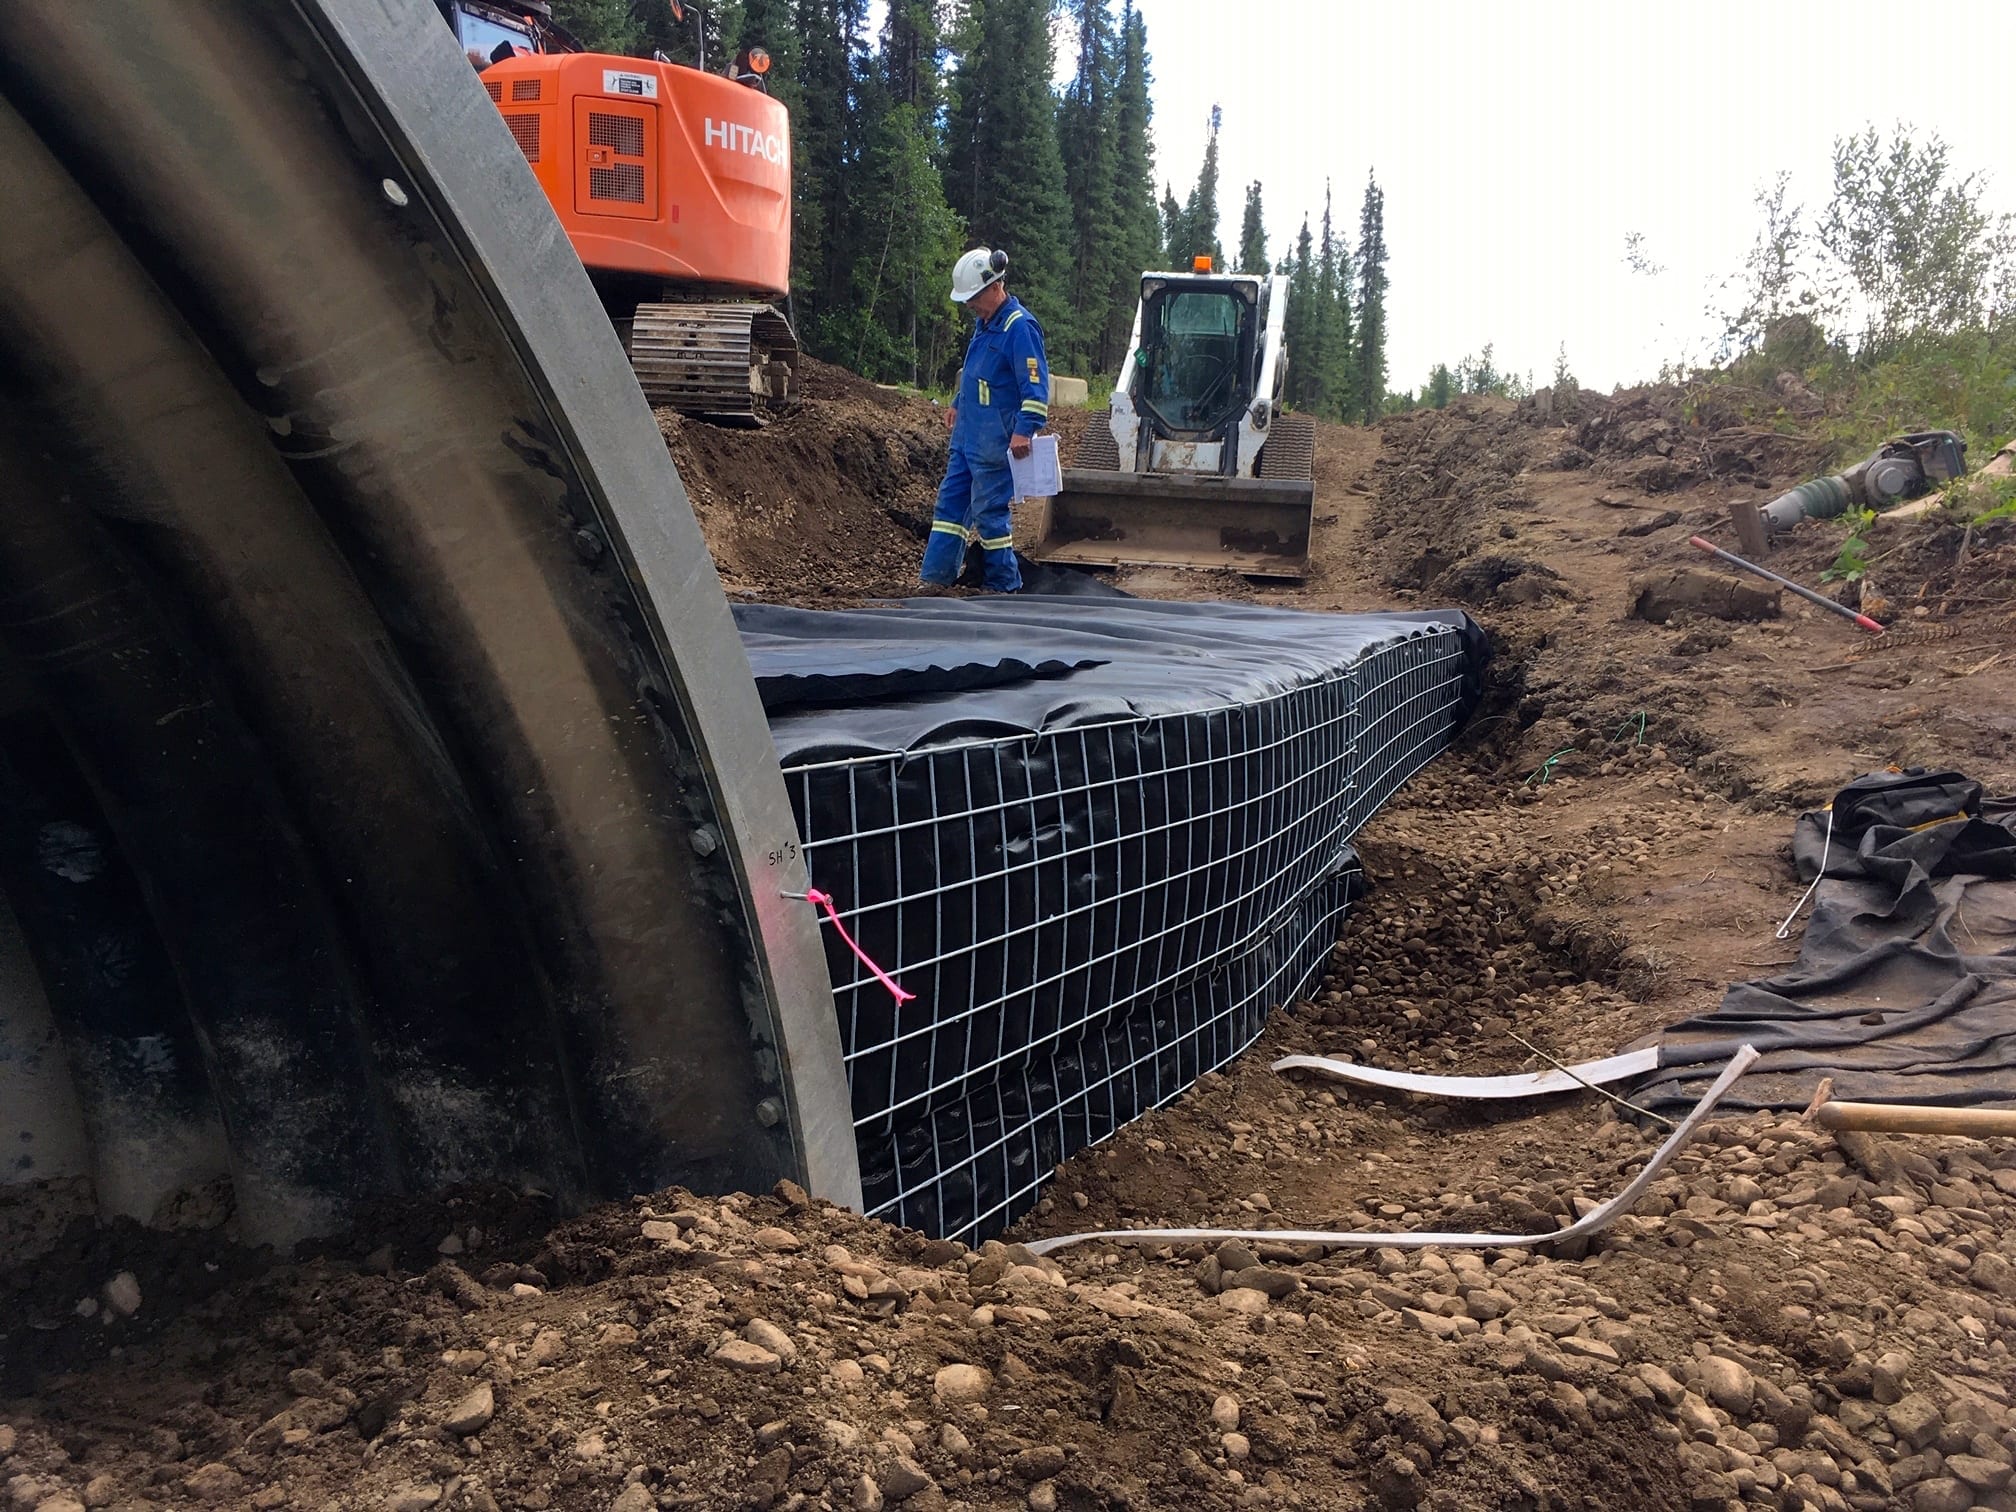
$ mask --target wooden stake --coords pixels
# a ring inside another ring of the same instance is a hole
[[[1960,1135],[1977,1137],[2016,1136],[2016,1109],[2001,1109],[1860,1103],[1828,1100],[1818,1107],[1815,1118],[1821,1127],[1832,1130]]]
[[[1765,556],[1771,548],[1759,506],[1750,500],[1730,501],[1729,514],[1738,538],[1739,544],[1748,555],[1754,558]]]

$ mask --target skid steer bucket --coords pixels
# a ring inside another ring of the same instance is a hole
[[[1035,560],[1074,565],[1132,565],[1222,568],[1253,576],[1300,579],[1307,574],[1314,488],[1309,479],[1242,478],[1066,469],[1058,496],[1037,502],[1033,520],[1037,537],[1026,553]]]

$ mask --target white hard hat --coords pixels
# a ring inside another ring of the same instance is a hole
[[[998,281],[1005,275],[1008,260],[1005,252],[982,247],[970,250],[962,255],[954,265],[950,298],[955,302],[966,303],[988,285]]]

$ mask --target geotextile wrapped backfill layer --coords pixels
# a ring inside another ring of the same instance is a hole
[[[1356,869],[1346,841],[1398,784],[1447,745],[1478,695],[1484,639],[1460,611],[1349,617],[1241,605],[1019,595],[1012,598],[938,599],[843,613],[740,605],[736,613],[772,723],[814,886],[832,896],[845,929],[914,998],[900,1003],[828,924],[826,944],[851,1086],[867,1208],[878,1216],[970,1242],[997,1232],[1029,1206],[1054,1165],[1223,1064],[1258,1035],[1267,1010],[1305,990],[1333,945]]]

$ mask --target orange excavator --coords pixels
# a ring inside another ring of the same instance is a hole
[[[552,205],[615,325],[648,401],[709,418],[757,421],[792,395],[799,348],[790,321],[774,302],[789,294],[792,154],[788,111],[766,91],[769,57],[759,48],[744,48],[724,76],[673,63],[588,52],[553,21],[543,0],[437,0]]]

